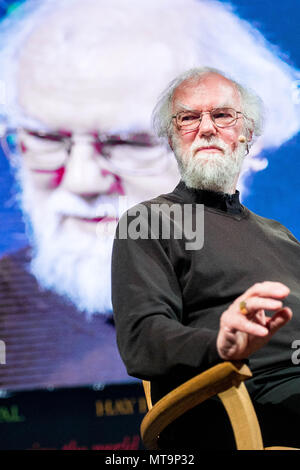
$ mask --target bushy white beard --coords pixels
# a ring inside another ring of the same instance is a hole
[[[31,265],[32,272],[42,286],[70,299],[80,311],[85,311],[88,315],[96,313],[106,313],[112,310],[111,299],[111,256],[113,237],[109,236],[95,242],[95,237],[87,233],[83,234],[77,232],[57,235],[55,231],[45,230],[37,241],[35,253]]]
[[[221,140],[215,137],[208,139],[199,139],[193,143],[188,151],[183,153],[175,136],[173,140],[174,153],[177,160],[179,169],[182,179],[188,187],[198,189],[215,191],[216,192],[230,193],[234,192],[234,185],[237,179],[241,169],[245,154],[245,145],[239,145],[236,150],[232,152],[228,146]],[[224,154],[214,153],[205,153],[205,151],[194,154],[197,148],[209,145],[215,145],[223,149]]]
[[[22,177],[22,185],[23,189],[22,200],[23,209],[29,220],[32,227],[32,235],[33,257],[31,263],[31,271],[43,288],[52,290],[68,299],[81,311],[86,312],[88,318],[95,313],[107,313],[112,311],[111,298],[111,256],[115,225],[111,223],[109,232],[96,235],[71,228],[59,231],[59,218],[58,211],[65,207],[69,212],[72,207],[77,207],[77,215],[87,215],[84,205],[85,203],[72,195],[56,191],[46,199],[46,202],[42,204],[38,199],[32,184],[26,181],[26,177]],[[103,196],[104,201],[98,204],[97,216],[100,208],[105,204],[112,203],[112,198]],[[99,228],[105,228],[104,224]]]

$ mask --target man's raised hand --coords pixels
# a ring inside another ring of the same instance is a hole
[[[217,341],[217,349],[221,358],[225,360],[240,360],[246,358],[267,343],[274,334],[292,318],[292,312],[290,308],[283,306],[282,300],[286,298],[290,292],[289,288],[283,284],[279,282],[266,281],[252,286],[233,302],[227,310],[222,315],[220,319],[220,326]],[[265,310],[276,312],[270,317],[265,315]],[[242,313],[243,306],[246,306],[246,312]]]

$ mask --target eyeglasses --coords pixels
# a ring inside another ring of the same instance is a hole
[[[29,168],[33,170],[43,170],[54,171],[65,166],[73,146],[82,143],[93,146],[96,155],[102,157],[105,161],[107,169],[118,174],[145,175],[159,174],[168,159],[167,152],[162,152],[157,140],[147,133],[102,134],[97,132],[93,132],[85,134],[78,134],[64,131],[52,132],[21,128],[17,129],[6,129],[1,138],[2,147],[6,155],[13,160],[20,155],[26,156]]]
[[[204,114],[210,114],[210,118],[217,127],[223,128],[227,127],[234,126],[240,117],[244,116],[242,112],[226,107],[216,108],[209,111],[202,112],[190,111],[182,111],[171,117],[176,120],[176,124],[179,130],[181,129],[188,130],[195,130],[199,128],[202,118]]]

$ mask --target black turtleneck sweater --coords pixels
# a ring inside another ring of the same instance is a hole
[[[205,369],[221,361],[216,348],[216,342],[220,317],[232,302],[254,283],[266,281],[280,281],[290,288],[290,294],[284,303],[292,309],[294,314],[292,320],[273,336],[269,343],[249,357],[249,366],[255,375],[273,368],[292,367],[292,342],[300,337],[300,244],[286,228],[277,222],[260,217],[240,204],[238,191],[232,195],[189,189],[181,181],[173,192],[144,203],[149,215],[152,205],[191,204],[195,212],[197,204],[204,204],[204,244],[200,250],[186,250],[186,239],[149,238],[121,239],[117,230],[112,259],[112,294],[118,345],[129,374],[139,378],[151,380],[153,400],[155,401],[176,386]],[[126,222],[129,227],[135,216],[127,216]]]

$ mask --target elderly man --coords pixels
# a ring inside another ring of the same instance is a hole
[[[127,207],[172,189],[179,179],[178,167],[169,152],[153,138],[150,123],[152,105],[163,84],[182,71],[199,63],[220,63],[238,73],[241,69],[250,81],[259,74],[259,86],[271,109],[265,140],[260,142],[254,152],[258,157],[249,161],[249,167],[256,170],[264,165],[258,154],[262,147],[279,145],[298,130],[299,124],[291,89],[295,71],[285,64],[261,41],[257,41],[258,32],[253,30],[221,3],[202,0],[111,0],[63,0],[30,0],[15,15],[1,24],[0,74],[5,84],[5,103],[6,133],[1,142],[11,158],[21,190],[20,201],[26,218],[31,248],[5,256],[1,261],[1,280],[2,290],[0,339],[6,342],[6,364],[0,368],[0,381],[3,388],[41,387],[127,380],[127,375],[117,353],[111,316],[110,285],[110,264],[113,233],[118,217]],[[217,15],[227,33],[221,37],[217,28],[211,25]],[[271,76],[275,90],[276,99],[269,95]],[[245,50],[254,58],[251,67],[245,57]],[[253,74],[253,63],[259,64],[257,73]],[[280,126],[279,117],[286,123]]]
[[[177,385],[222,360],[248,360],[255,377],[249,381],[248,388],[254,398],[263,429],[263,438],[266,445],[277,443],[300,447],[299,433],[295,432],[300,418],[299,405],[300,370],[292,362],[292,342],[299,336],[300,326],[299,310],[300,304],[299,270],[300,244],[286,228],[274,221],[259,217],[241,204],[236,186],[246,151],[254,137],[262,132],[262,105],[258,97],[217,70],[206,68],[192,70],[178,77],[164,93],[155,110],[154,121],[159,135],[167,138],[178,162],[182,179],[173,192],[158,197],[132,209],[120,220],[113,252],[113,300],[119,348],[129,374],[151,381],[153,402],[157,400]],[[223,446],[230,449],[233,437],[224,420],[216,421],[216,414],[221,414],[218,400],[210,400],[182,418],[161,436],[161,444],[170,448]],[[204,205],[204,219],[194,217],[195,233],[204,232],[203,243],[199,248],[187,243],[190,233],[183,228],[182,237],[178,236],[178,226],[188,222],[177,209],[191,207],[191,217],[195,216],[198,205]],[[154,213],[161,208],[163,226],[171,224],[170,236],[164,236],[162,227],[157,236]],[[138,211],[140,232],[133,230]],[[128,232],[124,234],[124,220],[127,224]]]

